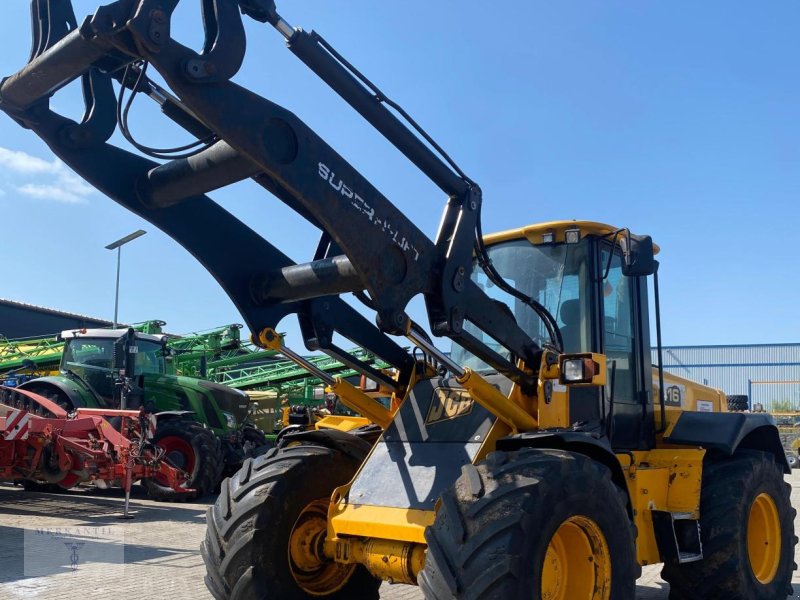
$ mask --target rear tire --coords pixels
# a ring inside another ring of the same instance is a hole
[[[670,584],[670,600],[689,600],[697,598],[708,600],[782,600],[792,593],[791,579],[794,568],[794,547],[797,541],[793,523],[796,512],[790,504],[791,486],[784,481],[782,469],[771,453],[742,450],[731,458],[709,461],[704,465],[700,509],[700,525],[704,560],[685,564],[665,563],[661,576]],[[770,528],[763,526],[771,520],[763,517],[771,513],[776,521],[772,537],[763,537]]]
[[[19,386],[19,389],[37,394],[56,404],[66,411],[68,414],[74,411],[72,403],[67,395],[56,387],[51,385],[29,385],[27,383]],[[35,403],[25,396],[21,394],[16,394],[3,390],[0,394],[0,400],[5,404],[18,407],[29,411],[38,416],[47,417],[54,417],[54,414]]]
[[[167,453],[163,459],[172,466],[187,471],[189,478],[183,487],[195,489],[193,493],[178,493],[157,478],[143,479],[142,484],[150,498],[159,501],[170,501],[177,502],[190,500],[204,495],[213,491],[220,480],[223,468],[223,460],[219,441],[213,433],[195,421],[187,419],[171,419],[158,425],[153,440],[154,444],[166,449]]]
[[[324,562],[317,571],[305,571],[307,577],[339,582],[331,585],[332,593],[312,595],[300,587],[295,576],[298,569],[290,558],[289,539],[305,509],[321,499],[326,505],[334,489],[350,481],[360,465],[360,461],[333,449],[309,443],[274,449],[255,459],[247,459],[238,473],[223,481],[220,497],[207,514],[207,533],[200,550],[207,568],[206,586],[217,600],[264,600],[268,599],[301,600],[320,598],[331,600],[378,600],[381,582],[370,575],[363,566],[348,567],[331,562]],[[321,517],[324,527],[325,511]]]
[[[635,596],[635,581],[641,571],[636,562],[633,525],[627,512],[625,493],[612,482],[609,469],[585,456],[567,451],[528,449],[510,453],[494,452],[478,466],[465,465],[455,485],[443,494],[434,524],[425,533],[428,549],[425,566],[417,580],[427,600],[537,600],[544,598],[555,600],[585,600],[595,598],[607,600],[629,600]]]

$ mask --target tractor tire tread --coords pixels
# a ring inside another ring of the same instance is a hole
[[[426,600],[513,600],[530,597],[530,578],[535,566],[523,564],[526,542],[541,537],[540,527],[546,518],[547,501],[563,492],[575,498],[585,496],[587,487],[609,501],[606,509],[627,525],[605,528],[610,544],[623,550],[627,557],[621,559],[611,596],[612,600],[632,597],[636,579],[641,571],[635,563],[634,540],[635,530],[627,514],[625,493],[614,484],[607,468],[585,456],[566,451],[545,449],[525,449],[507,453],[496,452],[474,467],[475,471],[465,470],[453,486],[443,493],[434,525],[426,530],[428,549],[425,566],[417,579]]]
[[[358,567],[344,587],[337,592],[326,596],[311,596],[302,591],[294,581],[289,565],[285,544],[294,523],[293,510],[300,510],[297,499],[303,485],[332,485],[326,494],[351,479],[360,463],[332,448],[310,444],[303,444],[270,449],[267,453],[255,458],[248,458],[237,473],[223,480],[219,499],[207,512],[207,532],[200,551],[207,568],[206,585],[216,600],[265,600],[275,598],[298,600],[309,598],[378,600],[380,581],[374,578],[362,567]]]

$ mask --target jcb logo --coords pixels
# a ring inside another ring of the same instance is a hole
[[[434,392],[429,411],[425,422],[429,425],[467,415],[471,412],[473,405],[473,400],[465,390],[454,390],[443,388],[436,388]]]

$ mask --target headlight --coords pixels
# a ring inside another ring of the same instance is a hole
[[[572,228],[574,229],[565,230],[564,235],[565,233],[565,240],[566,244],[576,244],[580,242],[580,230],[576,228]]]
[[[223,411],[222,415],[223,414],[226,420],[227,427],[233,429],[237,428],[237,422],[235,417],[233,414],[226,412]]]
[[[601,354],[584,353],[580,354],[559,355],[559,383],[567,385],[594,385],[601,386],[606,384],[606,357]]]
[[[583,359],[573,359],[564,361],[563,366],[563,377],[568,382],[575,382],[585,380],[586,377],[584,372],[585,364]]]

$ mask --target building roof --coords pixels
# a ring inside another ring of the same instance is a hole
[[[111,326],[112,322],[105,319],[54,309],[37,305],[21,302],[8,299],[0,298],[0,305],[9,306],[51,315],[90,321],[100,324],[107,324]]]

